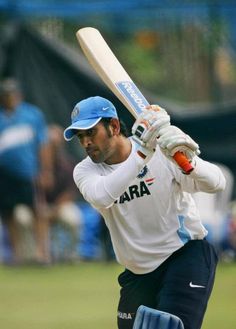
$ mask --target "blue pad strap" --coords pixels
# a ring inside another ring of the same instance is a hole
[[[169,313],[146,307],[147,306],[140,305],[137,311],[133,329],[184,329],[184,327],[182,321],[176,316]]]

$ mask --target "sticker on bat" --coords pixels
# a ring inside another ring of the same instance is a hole
[[[146,108],[147,105],[149,105],[148,101],[145,98],[134,83],[129,81],[123,81],[116,83],[117,88],[119,89],[121,93],[125,96],[127,100],[135,110],[137,114],[141,113],[142,110]]]

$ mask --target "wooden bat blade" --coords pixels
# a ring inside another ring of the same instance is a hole
[[[104,82],[113,92],[131,113],[136,118],[139,113],[149,104],[148,102],[134,83],[114,54],[98,30],[91,27],[86,27],[77,31],[76,36],[81,47],[84,53],[91,65],[95,70]]]

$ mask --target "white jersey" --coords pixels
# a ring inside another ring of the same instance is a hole
[[[189,175],[185,175],[178,169],[176,165],[167,159],[158,148],[149,162],[145,166],[142,159],[137,154],[133,142],[132,151],[127,160],[119,164],[109,165],[104,163],[96,164],[88,157],[78,164],[74,170],[74,180],[86,200],[101,213],[109,229],[116,257],[118,262],[134,273],[141,274],[151,272],[167,259],[173,252],[180,248],[188,241],[192,239],[202,239],[208,234],[203,226],[194,201],[190,193],[201,191],[213,193],[224,188],[225,182],[224,177],[218,167],[197,157],[194,171]]]

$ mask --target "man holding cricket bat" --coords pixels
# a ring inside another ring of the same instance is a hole
[[[118,329],[144,329],[164,328],[151,321],[147,324],[135,321],[136,312],[140,305],[150,308],[155,316],[155,310],[163,311],[179,318],[185,329],[200,329],[213,285],[217,258],[214,248],[205,239],[207,232],[202,223],[191,194],[200,191],[211,193],[224,189],[225,179],[218,167],[201,159],[198,144],[177,127],[171,125],[168,113],[157,105],[150,106],[139,115],[132,128],[132,137],[126,137],[121,126],[115,107],[109,100],[98,96],[85,99],[76,104],[71,117],[73,122],[64,132],[65,139],[70,140],[76,135],[88,156],[74,168],[74,180],[86,200],[101,213],[109,229],[117,261],[126,268],[118,279],[121,288],[118,309]],[[189,174],[185,174],[171,157],[178,151],[183,152],[195,169]]]

